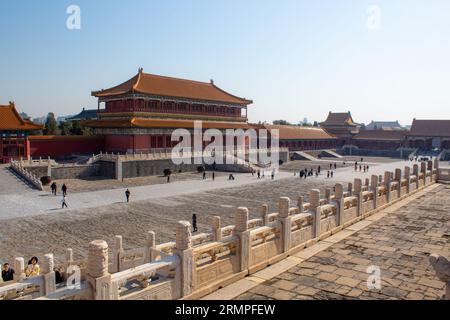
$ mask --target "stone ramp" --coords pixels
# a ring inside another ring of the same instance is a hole
[[[323,150],[322,153],[323,156],[335,158],[342,158],[344,157],[335,152],[331,150]]]
[[[35,189],[27,182],[17,174],[13,171],[6,165],[2,165],[0,168],[0,194],[4,195],[13,194],[19,194],[31,191]]]
[[[318,159],[307,153],[302,151],[297,151],[293,152],[292,156],[294,160],[300,160],[313,161],[317,161]]]

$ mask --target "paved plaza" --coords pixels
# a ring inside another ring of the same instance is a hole
[[[222,289],[206,297],[206,299],[228,298],[233,299],[273,299],[286,300],[297,299],[301,300],[310,299],[412,299],[416,300],[429,299],[441,299],[444,291],[444,283],[438,280],[434,271],[428,261],[429,253],[436,253],[448,257],[450,253],[450,187],[436,184],[419,193],[388,208],[363,221],[358,223],[279,263],[257,273],[241,281],[249,289],[245,293],[233,292],[230,287]],[[379,267],[381,279],[381,289],[369,288],[367,282],[369,277],[368,270],[369,265]]]

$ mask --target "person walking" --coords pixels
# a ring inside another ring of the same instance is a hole
[[[67,196],[63,195],[61,203],[62,203],[62,209],[64,208],[68,208],[68,206],[66,201],[66,197]]]
[[[262,171],[258,170],[257,175],[257,179],[260,179],[261,177],[261,172]]]
[[[331,178],[333,178],[334,174],[333,170],[332,172],[331,170]]]
[[[327,171],[327,178],[330,178],[330,171]]]
[[[275,169],[273,169],[271,175],[271,179],[274,180],[275,176]]]
[[[197,233],[197,218],[196,214],[193,214],[192,219],[192,224],[194,234],[196,231]]]
[[[54,181],[51,185],[52,194],[56,196],[57,192],[57,186],[55,182]]]
[[[131,193],[129,189],[128,188],[125,192],[125,196],[126,196],[127,203],[129,203]]]
[[[321,166],[319,164],[318,168],[317,172],[318,170],[318,174],[320,174],[321,170]]]
[[[334,168],[336,171],[337,167],[337,164],[335,162],[334,164]]]
[[[203,175],[202,179],[205,180],[206,180],[206,171],[203,171]]]
[[[170,183],[170,175],[167,175],[167,183]]]
[[[67,187],[64,183],[62,186],[62,190],[63,196],[66,196],[67,194]]]
[[[212,175],[212,180],[215,181],[215,172],[213,172]]]

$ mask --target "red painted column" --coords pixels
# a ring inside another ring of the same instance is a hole
[[[29,137],[25,138],[24,148],[25,150],[24,149],[25,153],[25,157],[28,158],[30,155],[30,142],[28,138]]]

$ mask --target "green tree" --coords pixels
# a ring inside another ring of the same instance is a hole
[[[70,122],[68,121],[64,121],[59,124],[60,135],[64,136],[69,135],[71,134],[71,130],[72,126]]]
[[[273,120],[273,125],[290,125],[290,123],[288,121],[284,120],[275,120],[274,122]]]
[[[80,125],[79,121],[72,121],[71,129],[70,130],[70,134],[73,135],[83,135],[83,130],[81,126]]]
[[[56,121],[54,113],[50,112],[51,113],[48,113],[45,124],[44,133],[43,131],[44,135],[56,135],[58,130],[58,126]]]

